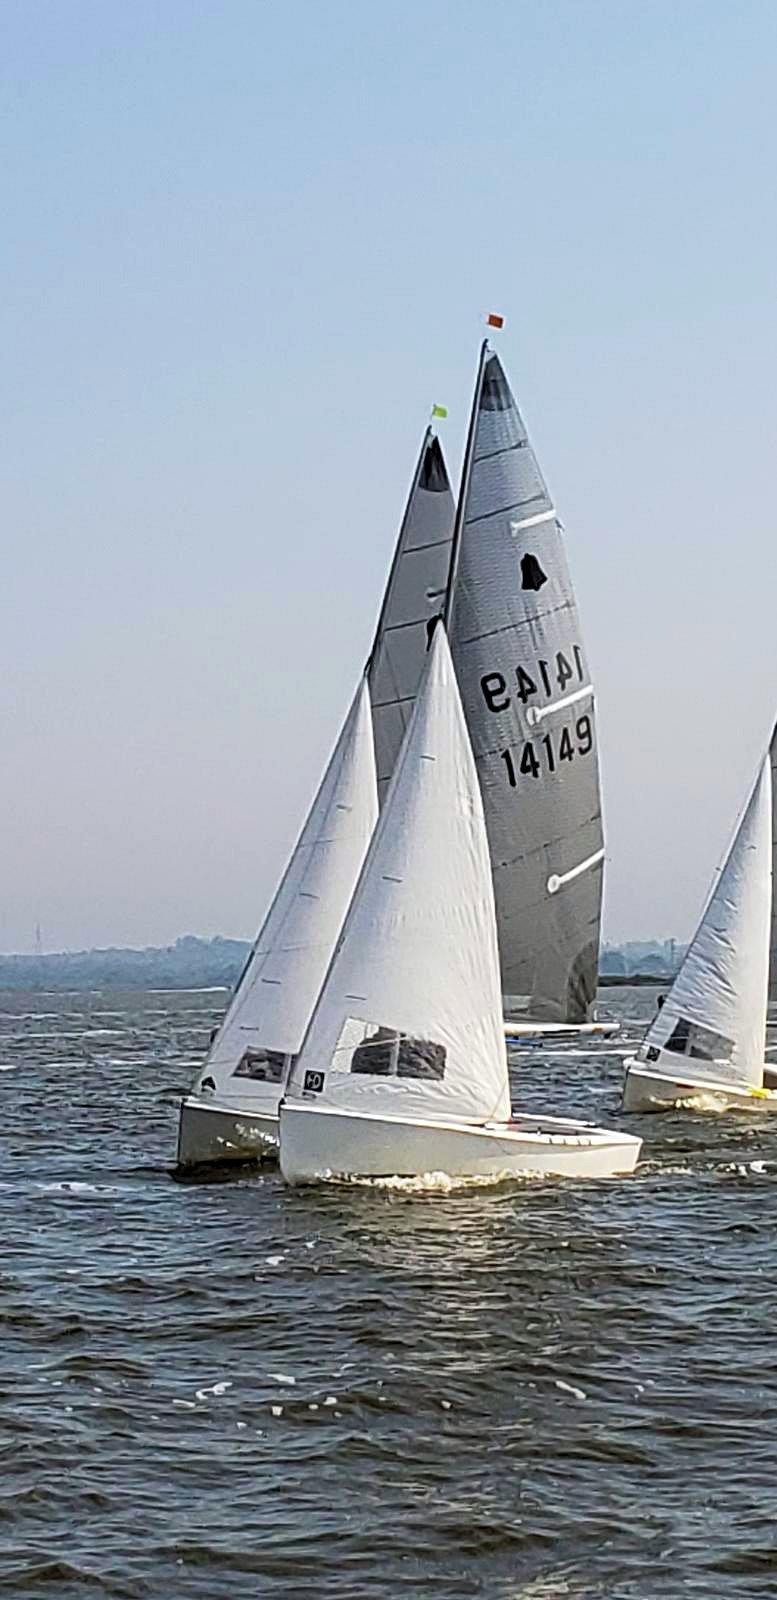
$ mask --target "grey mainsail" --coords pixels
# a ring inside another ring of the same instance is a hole
[[[481,352],[455,528],[448,613],[452,651],[482,789],[494,881],[503,989],[506,995],[527,997],[531,1016],[540,1020],[583,1022],[590,1016],[597,978],[604,853],[593,693],[559,521],[499,359],[485,341]]]
[[[383,801],[412,710],[425,665],[431,625],[443,610],[447,589],[454,521],[454,501],[439,440],[429,427],[423,440],[393,558],[368,667],[368,677],[374,730],[379,803]]]

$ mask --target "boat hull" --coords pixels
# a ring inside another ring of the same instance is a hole
[[[698,1101],[697,1109],[704,1109],[705,1103],[713,1103],[717,1109],[777,1112],[777,1091],[763,1088],[743,1087],[690,1075],[681,1077],[671,1073],[659,1072],[635,1057],[624,1061],[625,1075],[622,1105],[625,1112],[656,1112],[675,1108],[694,1109],[692,1101]]]
[[[634,1171],[642,1141],[628,1134],[561,1119],[521,1117],[505,1125],[484,1126],[461,1123],[410,1122],[399,1119],[291,1103],[282,1104],[280,1118],[280,1155],[282,1175],[289,1184],[307,1184],[331,1178],[421,1177],[438,1172],[453,1178],[493,1178],[529,1175],[600,1179]]]
[[[535,1038],[549,1037],[554,1040],[576,1039],[582,1036],[608,1037],[617,1034],[621,1025],[616,1021],[586,1023],[582,1024],[550,1023],[511,1020],[504,1023],[504,1030],[506,1039]]]
[[[220,1106],[189,1096],[181,1100],[179,1120],[177,1163],[179,1169],[194,1168],[211,1164],[244,1163],[258,1160],[278,1152],[278,1117],[269,1113]]]

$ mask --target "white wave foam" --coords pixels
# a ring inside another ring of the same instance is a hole
[[[691,1110],[709,1114],[720,1114],[726,1112],[729,1108],[729,1103],[723,1098],[703,1090],[699,1091],[677,1100],[676,1104],[678,1108]]]
[[[485,1175],[452,1176],[441,1171],[435,1171],[417,1175],[374,1177],[351,1175],[346,1177],[325,1173],[320,1175],[321,1181],[337,1185],[344,1185],[407,1193],[439,1193],[448,1194],[461,1189],[489,1188],[508,1182],[533,1180],[547,1176],[534,1172],[503,1169],[493,1174]]]
[[[586,1400],[587,1398],[585,1391],[560,1379],[554,1379],[554,1385],[559,1389],[567,1393],[580,1400]]]

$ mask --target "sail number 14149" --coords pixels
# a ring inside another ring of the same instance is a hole
[[[591,718],[587,713],[576,719],[573,732],[568,725],[549,732],[539,737],[525,741],[520,752],[505,749],[500,752],[500,756],[505,765],[507,778],[510,787],[517,787],[518,775],[535,778],[555,772],[561,763],[572,761],[576,755],[583,756],[590,754],[593,746],[593,732]]]
[[[535,665],[531,663],[536,681],[521,664],[515,668],[516,687],[514,693],[523,705],[540,691],[540,684],[548,700],[552,698],[556,684],[562,695],[569,684],[585,683],[581,647],[575,643],[569,650],[569,656],[560,650],[556,652],[554,660],[538,659]],[[506,678],[501,672],[495,671],[483,675],[480,680],[481,689],[488,709],[495,714],[509,709],[511,701]]]

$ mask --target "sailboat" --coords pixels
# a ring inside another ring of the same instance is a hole
[[[329,1176],[417,1176],[440,1171],[455,1177],[535,1173],[598,1177],[633,1170],[641,1146],[638,1138],[572,1121],[511,1115],[491,865],[480,788],[444,626],[440,623],[433,632],[425,674],[356,889],[302,1047],[293,1064],[280,1110],[280,1155],[283,1177],[290,1183],[314,1182]]]
[[[245,1161],[277,1146],[279,1105],[290,1063],[298,1052],[334,948],[377,818],[377,795],[369,689],[364,675],[305,823],[227,1011],[191,1091],[181,1102],[177,1159],[179,1169],[212,1162]]]
[[[594,692],[564,548],[562,527],[498,355],[483,341],[467,440],[454,537],[446,623],[482,792],[494,883],[503,993],[527,1017],[509,1032],[615,1031],[617,1026],[592,1022],[597,980],[604,855]]]
[[[765,757],[722,870],[711,891],[701,921],[669,993],[648,1030],[637,1056],[626,1060],[623,1104],[626,1111],[651,1111],[691,1104],[753,1109],[754,1104],[777,1112],[777,1091],[764,1087],[766,1024],[773,918],[773,747]]]
[[[351,895],[381,800],[387,790],[424,668],[431,627],[441,611],[447,594],[455,506],[440,442],[432,427],[426,428],[403,515],[362,688],[343,731],[307,821],[250,956],[228,1010],[190,1093],[182,1102],[179,1121],[178,1168],[251,1159],[278,1146],[278,1108],[289,1060],[298,1050]],[[358,782],[362,808],[352,815],[338,808]],[[315,916],[307,876],[315,869],[317,874]]]

